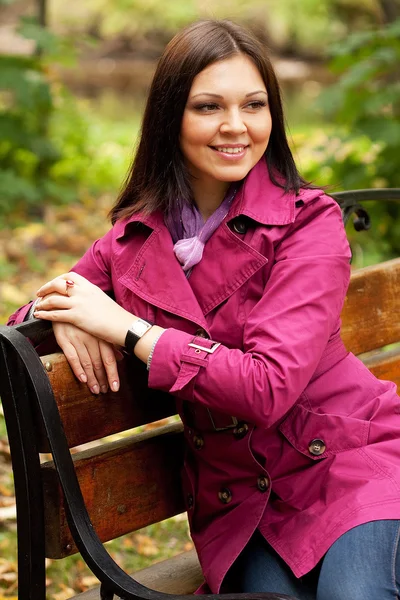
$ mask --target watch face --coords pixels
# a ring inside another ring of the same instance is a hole
[[[131,329],[136,335],[140,337],[144,335],[149,328],[149,324],[141,320],[137,320],[133,325]]]

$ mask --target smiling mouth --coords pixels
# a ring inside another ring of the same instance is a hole
[[[246,145],[241,145],[243,146],[238,146],[234,147],[226,146],[227,147],[222,146],[216,147],[218,146],[210,146],[213,150],[221,153],[234,154],[239,154],[243,152],[248,146]]]

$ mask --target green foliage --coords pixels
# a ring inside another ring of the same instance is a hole
[[[53,136],[53,120],[58,111],[66,104],[64,94],[58,84],[52,80],[53,76],[50,65],[51,61],[71,58],[68,41],[61,40],[31,19],[21,19],[19,33],[35,42],[36,52],[33,56],[0,55],[0,129],[2,134],[0,140],[0,220],[6,219],[13,215],[29,213],[40,214],[42,204],[48,202],[70,201],[74,196],[76,177],[55,176],[54,168],[60,163],[63,157],[63,144]],[[81,122],[74,133],[76,139],[78,130],[83,140],[85,135]],[[83,154],[84,150],[82,143],[79,149]],[[76,115],[75,126],[78,119]]]
[[[160,42],[161,47],[177,30],[190,22],[200,18],[227,18],[250,24],[258,29],[274,47],[287,51],[312,53],[317,56],[321,56],[329,43],[336,39],[345,37],[353,28],[362,28],[377,20],[379,0],[193,0],[114,0],[87,0],[75,6],[73,12],[64,0],[52,0],[52,14],[54,22],[78,31],[93,31],[100,38],[114,38],[120,36],[137,41],[156,37]]]
[[[355,33],[345,41],[335,45],[332,50],[333,58],[331,66],[338,79],[335,84],[322,94],[321,104],[326,116],[335,124],[334,129],[319,148],[318,160],[313,162],[305,176],[320,181],[321,168],[325,176],[323,183],[337,185],[344,189],[379,187],[400,187],[399,155],[400,151],[400,86],[399,75],[400,53],[400,19],[380,29]],[[375,242],[384,254],[400,254],[400,205],[386,205],[371,207]]]

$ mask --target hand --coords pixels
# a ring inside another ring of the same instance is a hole
[[[118,391],[120,382],[116,363],[118,359],[122,358],[122,354],[109,343],[99,339],[71,324],[58,322],[60,323],[53,323],[53,329],[55,336],[57,342],[63,352],[75,375],[81,382],[86,382],[91,392],[95,394],[106,393],[108,389],[108,383],[111,390]]]
[[[120,306],[99,288],[77,273],[70,272],[54,279],[40,288],[37,293],[40,300],[36,306],[34,316],[41,319],[72,324],[97,338],[118,346],[124,346],[126,332],[136,317],[131,314]]]

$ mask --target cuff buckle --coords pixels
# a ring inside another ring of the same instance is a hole
[[[196,349],[197,350],[203,351],[210,354],[214,353],[217,348],[222,344],[218,342],[214,342],[212,347],[210,348],[205,347],[195,343],[191,342],[192,343],[188,343],[188,346]]]

